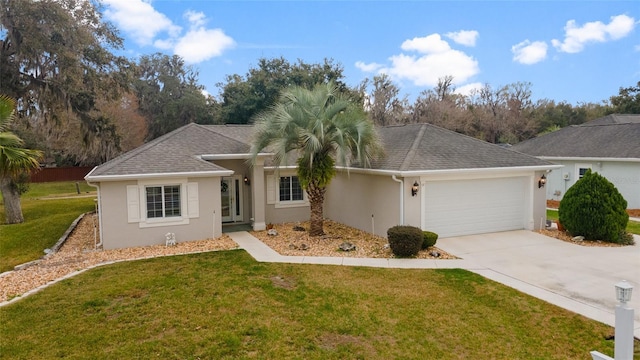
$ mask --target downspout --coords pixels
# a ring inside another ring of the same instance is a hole
[[[94,184],[88,181],[86,181],[86,182],[89,186],[94,187],[97,189],[98,209],[97,215],[98,215],[99,228],[100,238],[100,242],[96,245],[96,249],[97,247],[102,245],[103,237],[102,214],[101,210],[102,208],[101,202],[100,189],[99,185]]]
[[[396,174],[392,175],[392,180],[396,181],[396,182],[400,183],[400,193],[399,191],[400,199],[400,220],[399,225],[404,225],[404,181],[402,180],[397,179]]]

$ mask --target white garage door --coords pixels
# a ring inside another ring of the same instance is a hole
[[[425,207],[424,229],[438,233],[440,237],[447,237],[513,230],[525,228],[526,189],[527,177],[513,177],[507,178],[427,182],[423,188],[423,199]]]

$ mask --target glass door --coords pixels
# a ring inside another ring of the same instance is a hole
[[[231,177],[223,177],[221,180],[221,212],[222,222],[236,222],[242,220],[242,193],[241,180],[239,176],[235,176]]]

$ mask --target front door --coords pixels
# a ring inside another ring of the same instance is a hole
[[[222,222],[235,222],[242,221],[242,207],[241,180],[239,176],[234,176],[230,177],[223,177],[221,180],[221,186]]]

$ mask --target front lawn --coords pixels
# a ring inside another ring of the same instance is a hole
[[[95,188],[90,187],[84,183],[80,184],[81,193],[79,196],[76,191],[75,182],[60,182],[52,183],[30,184],[30,190],[21,197],[21,203],[25,222],[21,224],[0,224],[0,272],[11,270],[17,265],[37,259],[44,255],[44,249],[53,246],[64,233],[70,225],[80,214],[94,210],[94,196],[86,197],[95,193]],[[0,209],[0,221],[5,221],[4,205]]]
[[[613,355],[613,341],[603,339],[613,333],[611,327],[557,307],[464,270],[415,270],[267,263],[257,263],[245,251],[235,250],[119,263],[91,270],[52,286],[32,296],[0,309],[0,358],[27,359],[73,358],[78,359],[106,358],[213,359],[257,358],[274,359],[587,359],[591,349]]]

